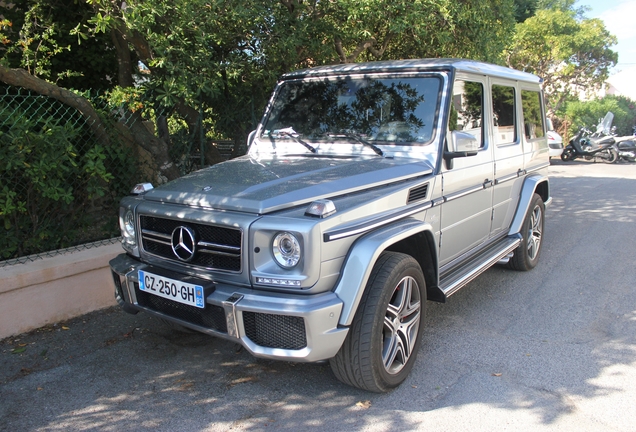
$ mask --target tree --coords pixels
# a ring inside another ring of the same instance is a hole
[[[77,0],[84,10],[91,9],[90,18],[85,13],[70,32],[82,45],[90,40],[111,41],[110,45],[96,51],[113,53],[117,60],[116,87],[112,100],[120,102],[118,109],[127,108],[124,117],[129,120],[131,139],[152,154],[161,176],[171,179],[179,174],[176,164],[179,160],[177,136],[187,137],[188,147],[202,148],[212,138],[231,138],[237,143],[243,142],[254,127],[276,81],[282,73],[295,69],[327,64],[405,58],[434,57],[463,57],[496,62],[501,62],[501,52],[514,29],[514,0],[467,0],[460,2],[449,0],[349,0],[327,1],[281,0],[275,2],[260,0],[133,0]],[[32,74],[54,84],[53,63],[68,49],[59,42],[56,49],[49,42],[38,45],[47,60],[37,73],[22,64]],[[62,41],[60,24],[44,12],[55,8],[36,9],[35,5],[55,5],[63,0],[31,0],[29,12],[48,25],[49,40]],[[213,146],[207,145],[206,161],[209,165],[221,159]],[[143,121],[154,121],[153,133],[144,126]],[[80,50],[74,45],[70,47],[71,54]],[[28,44],[17,48],[24,50],[33,48]]]
[[[576,11],[553,9],[551,10],[540,10],[532,17],[517,25],[512,43],[506,54],[506,62],[511,67],[533,73],[543,78],[548,112],[551,116],[561,108],[568,98],[581,92],[592,92],[598,90],[609,76],[609,70],[617,63],[618,55],[609,48],[616,43],[616,38],[607,31],[602,21],[597,19],[576,19]]]
[[[109,35],[99,34],[80,40],[70,32],[80,23],[85,22],[92,16],[92,9],[84,1],[75,1],[71,8],[67,0],[28,0],[21,2],[0,2],[0,16],[4,16],[5,24],[0,31],[2,35],[2,44],[0,50],[3,65],[10,68],[23,68],[33,75],[45,79],[62,87],[80,90],[103,90],[113,87],[116,74],[116,56]]]

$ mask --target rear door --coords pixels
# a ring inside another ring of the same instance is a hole
[[[491,97],[489,115],[490,131],[494,154],[494,172],[493,205],[491,237],[495,237],[507,231],[517,207],[520,189],[523,181],[524,154],[522,137],[520,125],[521,114],[519,89],[516,82],[500,79],[490,78]]]

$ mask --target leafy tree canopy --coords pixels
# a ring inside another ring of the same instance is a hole
[[[610,49],[616,42],[616,38],[607,31],[602,21],[598,19],[577,19],[575,11],[556,9],[540,10],[532,17],[517,25],[515,34],[511,45],[507,52],[507,63],[510,67],[534,73],[544,79],[544,90],[547,97],[546,104],[551,115],[561,108],[568,98],[581,92],[591,92],[599,89],[608,77],[610,68],[616,64],[619,55]]]
[[[93,10],[85,1],[51,0],[28,0],[19,2],[0,1],[0,60],[2,65],[12,68],[20,67],[39,77],[64,87],[82,90],[99,90],[116,86],[117,57],[109,34],[91,35],[80,41],[77,36],[71,35],[73,28],[86,21],[93,15]]]

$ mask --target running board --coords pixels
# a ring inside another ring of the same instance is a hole
[[[517,248],[521,241],[521,237],[507,237],[489,247],[465,261],[459,266],[452,269],[440,276],[440,282],[438,288],[439,301],[443,302],[482,273],[497,263]]]

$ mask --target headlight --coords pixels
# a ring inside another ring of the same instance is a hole
[[[128,235],[129,236],[134,238],[135,236],[135,226],[134,215],[132,211],[128,210],[125,215],[124,218],[124,229]]]
[[[121,207],[119,215],[119,222],[121,233],[123,246],[129,250],[128,248],[136,246],[136,234],[134,214],[132,210],[125,207]]]
[[[299,241],[294,235],[288,232],[277,233],[272,244],[272,251],[276,261],[282,268],[291,268],[297,265],[301,258],[301,250]]]

